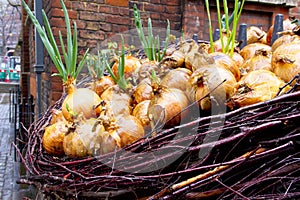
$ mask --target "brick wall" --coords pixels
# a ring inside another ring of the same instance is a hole
[[[146,27],[149,16],[152,20],[153,27],[157,27],[166,28],[168,18],[171,23],[171,29],[179,32],[183,29],[186,37],[190,37],[197,32],[200,39],[208,40],[208,30],[207,15],[205,11],[204,0],[142,0],[138,1],[132,0],[73,0],[71,1],[65,1],[71,20],[76,21],[78,30],[79,48],[79,54],[82,56],[86,49],[90,47],[90,52],[94,53],[98,48],[99,44],[108,39],[130,30],[134,28],[133,11],[133,5],[136,4],[141,11],[141,16]],[[22,89],[36,97],[36,78],[33,69],[35,60],[34,55],[34,35],[32,23],[28,21],[23,28],[23,40],[22,65],[24,65],[24,72],[29,73],[22,77]],[[288,8],[280,5],[275,6],[271,6],[267,4],[262,4],[247,2],[244,9],[240,22],[252,25],[258,25],[267,30],[271,23],[276,13],[283,13],[286,17],[288,13]],[[45,53],[44,63],[46,72],[42,74],[42,96],[43,112],[61,97],[63,90],[61,79],[50,75],[57,71],[46,52]],[[65,35],[63,14],[59,0],[43,0],[43,5],[53,29],[54,36],[57,38],[59,29]],[[214,27],[217,27],[216,7],[212,3],[211,8]],[[232,3],[228,5],[232,9]]]

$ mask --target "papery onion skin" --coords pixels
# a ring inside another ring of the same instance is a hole
[[[212,107],[211,98],[212,98],[220,105],[225,105],[226,99],[230,98],[236,91],[238,85],[236,80],[233,74],[228,70],[218,66],[214,65],[207,65],[209,66],[204,66],[194,71],[189,82],[190,84],[189,88],[187,92],[189,98],[192,103],[198,101],[199,107],[202,111],[210,112]],[[204,97],[209,94],[205,99]]]
[[[173,127],[180,124],[181,120],[189,113],[187,111],[183,112],[182,112],[189,104],[189,103],[188,99],[183,91],[175,88],[160,88],[159,91],[155,92],[154,96],[151,100],[148,111],[148,115],[150,119],[154,122],[154,124],[158,123],[164,127],[166,128],[171,127]]]
[[[102,76],[99,80],[95,81],[95,84],[94,82],[92,90],[96,92],[96,94],[100,97],[105,90],[111,86],[115,85],[115,83],[111,76]]]
[[[293,78],[299,73],[300,73],[300,42],[296,42],[292,43],[279,46],[273,53],[272,58],[272,69],[275,74],[279,77],[286,82],[290,81]]]
[[[66,155],[71,158],[80,158],[82,157],[98,155],[100,150],[101,144],[101,137],[105,132],[105,130],[103,126],[99,124],[97,124],[97,119],[95,118],[90,118],[90,119],[78,121],[80,122],[75,126],[75,130],[71,132],[64,137],[63,147]]]
[[[107,102],[112,110],[115,116],[120,115],[127,115],[131,114],[132,108],[132,100],[131,95],[121,89],[120,89],[118,85],[113,85],[115,86],[112,86],[107,89],[102,93],[101,98],[102,99]]]
[[[151,82],[150,78],[145,78],[138,84],[134,90],[132,95],[134,100],[134,104],[137,104],[141,102],[146,100],[150,100],[152,96],[152,91],[153,91],[151,86]]]
[[[181,90],[185,92],[187,88],[188,84],[188,81],[192,73],[191,70],[184,68],[176,68],[176,69],[169,71],[162,79],[160,83],[163,87],[172,88],[176,88]]]
[[[45,131],[42,138],[42,143],[43,147],[47,153],[52,154],[50,155],[62,156],[64,153],[63,143],[65,135],[67,134],[69,130],[68,125],[66,121],[60,120],[62,121],[58,121],[45,128]]]
[[[235,62],[238,68],[244,63],[244,59],[238,52],[234,52],[232,58]]]
[[[132,115],[136,117],[136,118],[140,120],[143,127],[147,127],[150,123],[150,120],[148,114],[148,110],[151,100],[146,100],[144,101],[143,101],[137,104],[133,110]]]
[[[274,52],[279,46],[288,44],[296,42],[300,42],[300,36],[296,35],[285,34],[283,35],[276,40],[274,42],[272,45],[272,52]]]
[[[228,70],[232,72],[232,73],[235,77],[237,81],[240,79],[240,71],[234,60],[228,55],[224,53],[220,52],[216,52],[208,54],[213,57],[216,65]]]
[[[84,114],[82,115],[87,119],[91,118],[92,117],[96,117],[97,113],[95,106],[99,105],[101,101],[101,99],[95,92],[90,89],[86,88],[78,88],[68,94],[64,100],[62,106],[62,111],[65,118],[67,120],[71,122],[74,121],[74,115]]]
[[[259,51],[256,51],[256,55],[244,62],[244,63],[240,68],[240,69],[242,76],[243,76],[252,71],[257,70],[263,69],[271,71],[272,70],[271,63],[271,58],[272,56],[270,52],[261,51],[257,50]]]
[[[124,71],[125,79],[129,78],[133,76],[133,74],[137,72],[141,66],[141,63],[139,59],[131,55],[127,55],[126,57],[125,55],[125,62]],[[117,60],[112,67],[112,70],[115,76],[118,77],[118,67],[119,63]]]
[[[253,57],[254,55],[255,57],[255,52],[258,50],[263,50],[267,52],[271,52],[271,46],[267,45],[268,44],[256,43],[251,43],[253,44],[249,44],[244,47],[243,48],[240,52],[240,54],[244,59],[245,61]]]
[[[260,28],[256,26],[251,26],[247,28],[247,44],[255,43],[259,42],[260,43],[267,44],[267,33]]]
[[[118,128],[116,129],[116,133],[120,139],[120,140],[116,142],[118,146],[118,147],[122,148],[134,142],[139,139],[143,138],[145,134],[144,128],[141,123],[139,119],[138,120],[135,116],[129,115],[125,115],[121,116],[117,116],[116,118],[117,120],[117,124]]]
[[[269,100],[275,97],[279,91],[279,88],[285,85],[284,81],[277,77],[274,73],[267,70],[257,70],[248,73],[247,75],[243,76],[239,82],[240,87],[235,95],[231,99],[232,101],[229,106],[232,108],[237,107],[241,107]],[[283,92],[289,89],[288,87],[283,90]]]

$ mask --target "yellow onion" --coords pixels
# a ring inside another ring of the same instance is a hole
[[[147,127],[150,123],[150,120],[148,114],[148,110],[151,100],[145,100],[141,102],[136,105],[133,110],[132,115],[136,117],[136,118],[140,120],[143,127]]]
[[[85,88],[76,88],[72,87],[74,88],[69,88],[67,92],[68,93],[62,104],[62,111],[65,118],[67,120],[72,122],[76,116],[81,114],[87,119],[92,117],[96,117],[98,111],[97,110],[102,108],[97,107],[101,101],[100,97],[93,91],[91,89]]]
[[[240,52],[240,54],[244,59],[245,61],[253,57],[254,55],[255,57],[255,52],[258,50],[266,51],[267,52],[271,52],[271,46],[267,45],[268,44],[256,43],[251,43],[253,44],[249,44],[244,47],[243,48]]]
[[[292,22],[295,18],[292,16],[290,16],[284,20],[283,21],[283,29],[284,31],[291,30],[298,25],[295,24],[297,23],[292,23]],[[267,33],[267,44],[270,44],[272,39],[273,30],[274,26],[274,24],[272,24],[272,25],[269,29]]]
[[[96,92],[96,94],[100,97],[105,90],[109,87],[115,85],[115,83],[111,76],[102,76],[100,79],[94,82],[92,90]]]
[[[277,77],[274,73],[267,70],[256,70],[249,73],[242,77],[239,83],[239,88],[236,94],[233,95],[228,105],[232,108],[237,107],[241,107],[265,101],[274,98],[279,91],[279,88],[285,85],[284,81]],[[287,87],[283,92],[288,89]]]
[[[161,62],[164,65],[169,68],[173,68],[184,67],[185,60],[185,56],[183,52],[179,50],[177,50],[173,52],[170,56],[166,56]]]
[[[258,50],[257,50],[254,56],[246,61],[244,63],[240,68],[240,69],[242,76],[243,76],[250,72],[251,71],[263,69],[271,71],[271,53],[269,52]]]
[[[288,33],[286,34],[284,33],[283,35],[276,40],[274,42],[272,45],[272,52],[274,52],[279,46],[288,44],[296,42],[300,42],[300,36],[293,34],[292,35]]]
[[[66,120],[63,115],[62,110],[54,109],[52,109],[51,112],[51,118],[52,116],[50,123],[51,124],[53,124],[60,121],[66,121]]]
[[[137,104],[145,100],[147,100],[151,99],[152,93],[151,81],[150,78],[145,78],[138,84],[134,90],[132,95],[134,100],[134,103]]]
[[[148,111],[148,115],[150,119],[150,120],[154,122],[154,124],[159,124],[166,128],[167,127],[173,127],[180,124],[181,120],[186,116],[187,112],[182,112],[189,104],[189,102],[184,92],[181,90],[174,88],[167,88],[159,86],[158,88],[154,90],[153,97],[151,100]]]
[[[188,81],[192,73],[189,69],[183,68],[176,68],[176,69],[169,71],[162,79],[160,83],[163,86],[169,88],[175,88],[179,89],[183,91],[186,91],[188,85]]]
[[[157,73],[155,74],[159,74],[161,73],[160,70],[165,70],[163,69],[159,69],[158,64],[160,64],[156,61],[149,61],[148,59],[144,59],[140,62],[142,63],[140,69],[138,71],[138,80],[141,81],[144,79],[149,78],[150,78],[153,70]]]
[[[258,42],[259,43],[267,44],[267,33],[260,28],[256,26],[249,26],[247,29],[247,44],[256,43]]]
[[[69,127],[68,122],[64,121],[65,120],[60,120],[46,127],[45,130],[44,134],[42,138],[42,145],[46,152],[52,155],[60,156],[64,154],[63,142],[64,140],[65,135],[68,133],[69,129]]]
[[[112,86],[107,89],[102,93],[101,98],[109,104],[115,116],[123,114],[123,115],[127,115],[131,114],[132,107],[131,109],[132,101],[132,99],[130,95],[121,89],[120,89],[118,85],[113,85],[115,86]]]
[[[208,54],[213,57],[214,60],[216,65],[223,68],[228,70],[232,72],[232,73],[235,77],[237,81],[240,79],[240,71],[234,60],[228,55],[224,53],[220,52],[216,52]]]
[[[279,77],[286,82],[290,81],[293,78],[299,73],[300,73],[300,42],[294,42],[296,43],[292,43],[279,46],[273,53],[272,58],[272,68],[274,73]]]
[[[244,63],[244,58],[239,54],[241,53],[235,52],[234,51],[232,58],[235,62],[238,68]]]
[[[116,117],[117,123],[118,128],[117,128],[115,133],[109,133],[114,136],[113,137],[117,135],[118,137],[120,139],[117,139],[117,137],[115,137],[117,145],[121,148],[126,146],[143,137],[144,137],[145,134],[144,129],[140,121],[135,116],[129,115],[125,115],[127,116],[118,116]]]
[[[195,71],[193,73],[189,81],[190,85],[187,92],[190,101],[194,102],[198,101],[199,108],[204,111],[211,111],[212,105],[212,99],[216,103],[220,105],[225,105],[225,101],[229,98],[235,93],[237,86],[237,82],[233,74],[228,70],[218,66],[214,65],[204,66],[199,68]],[[209,97],[205,97],[208,93]]]
[[[69,133],[64,137],[63,146],[64,151],[67,156],[71,158],[78,158],[88,156],[98,155],[100,151],[102,134],[106,133],[105,132],[104,126],[100,125],[95,118],[91,118],[86,120],[84,119],[80,120],[77,124],[75,124],[74,130]]]
[[[126,79],[132,77],[132,75],[138,71],[141,66],[140,60],[137,58],[131,55],[129,55],[125,56],[125,58],[124,75]],[[115,76],[118,78],[118,67],[119,63],[117,59],[116,61],[112,67],[112,70]]]

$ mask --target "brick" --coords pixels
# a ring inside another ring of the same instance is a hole
[[[84,30],[80,30],[79,32],[79,36],[83,38],[90,39],[103,40],[104,38],[104,32],[102,31],[94,31]]]
[[[84,20],[97,21],[101,20],[99,21],[103,21],[105,20],[105,16],[101,13],[88,12],[84,12],[82,11],[80,12],[79,13],[79,19]]]
[[[128,0],[106,0],[105,3],[112,6],[129,7],[128,6]]]
[[[128,25],[130,22],[131,21],[127,18],[121,17],[123,16],[113,15],[109,15],[105,17],[107,18],[106,19],[107,23],[118,24],[124,25]]]

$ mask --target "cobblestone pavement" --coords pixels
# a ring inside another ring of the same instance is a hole
[[[29,199],[34,198],[34,192],[33,188],[26,186],[17,184],[16,181],[20,178],[21,170],[22,172],[22,167],[21,163],[17,161],[15,162],[14,152],[14,148],[11,143],[14,141],[14,127],[13,123],[10,123],[9,116],[10,116],[9,101],[9,93],[0,93],[0,199],[5,200],[10,200]]]

